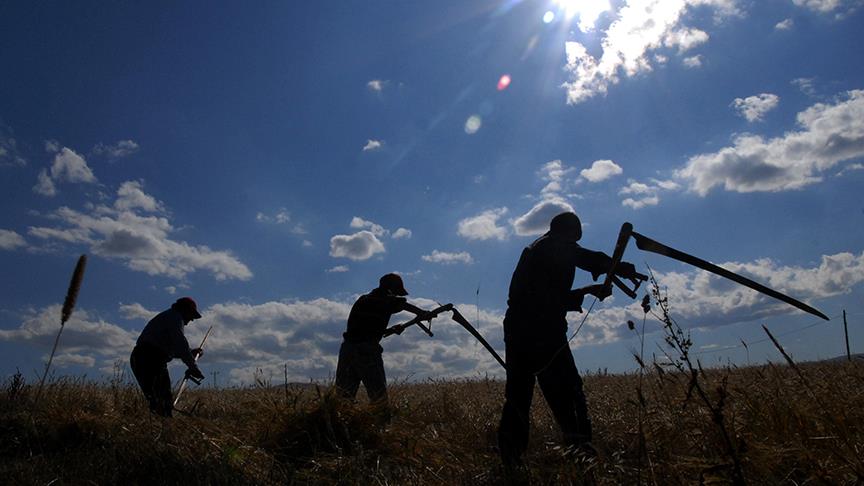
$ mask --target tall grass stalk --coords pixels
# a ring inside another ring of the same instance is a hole
[[[86,255],[81,255],[76,264],[64,301],[61,312],[61,320],[60,327],[57,334],[47,363],[36,394],[34,403],[38,403],[46,378],[48,374],[59,343],[59,340],[66,323],[71,316],[75,306],[83,278],[87,260]]]

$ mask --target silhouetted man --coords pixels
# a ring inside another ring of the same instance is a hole
[[[200,380],[205,378],[195,362],[195,357],[204,354],[200,348],[190,349],[189,345],[184,333],[184,326],[201,317],[195,301],[189,297],[179,298],[168,310],[162,312],[149,321],[141,333],[131,355],[130,362],[133,373],[148,402],[151,412],[167,417],[172,417],[173,403],[170,378],[167,367],[168,362],[175,358],[181,359],[187,366],[187,375]]]
[[[505,399],[498,435],[500,453],[506,466],[518,465],[527,446],[529,430],[529,413],[536,379],[568,445],[590,449],[592,430],[581,380],[568,344],[566,315],[568,311],[580,311],[584,296],[589,293],[603,299],[608,295],[600,284],[572,290],[576,267],[591,273],[594,279],[608,272],[612,259],[604,253],[584,249],[577,243],[582,237],[581,222],[575,213],[565,212],[552,218],[549,231],[524,249],[511,280],[504,326],[507,372]],[[621,261],[615,273],[624,277],[632,276],[636,270],[632,264]]]
[[[425,320],[434,318],[433,314],[408,303],[404,296],[408,295],[400,275],[389,273],[380,278],[378,287],[358,298],[352,307],[347,322],[347,330],[343,335],[344,339],[340,349],[336,373],[335,385],[342,395],[348,398],[355,398],[360,382],[364,384],[370,401],[387,404],[386,379],[382,356],[382,348],[379,343],[386,330],[392,315],[404,310],[415,314]],[[401,334],[403,329],[395,329],[396,334]]]

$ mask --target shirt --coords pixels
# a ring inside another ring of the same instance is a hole
[[[179,358],[189,367],[195,367],[195,361],[184,333],[185,324],[181,312],[173,308],[162,312],[149,321],[141,333],[137,341],[139,345],[144,344],[153,346],[163,351],[169,359]]]
[[[379,342],[382,338],[384,332],[387,328],[391,316],[405,309],[407,301],[404,297],[394,295],[377,287],[370,292],[359,297],[352,307],[348,318],[346,331],[343,335],[346,341],[353,342]]]
[[[508,315],[531,317],[543,321],[556,321],[556,330],[563,325],[562,330],[566,331],[566,313],[572,299],[570,292],[574,280],[576,267],[589,272],[596,278],[607,272],[612,260],[606,253],[585,249],[574,241],[547,233],[536,240],[523,250],[511,280],[508,299]],[[509,327],[505,324],[505,334]]]

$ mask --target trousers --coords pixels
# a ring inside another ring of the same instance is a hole
[[[345,341],[341,344],[337,367],[335,385],[344,397],[353,399],[356,395],[361,381],[366,389],[370,402],[387,402],[386,377],[383,363],[381,346],[375,342],[353,342]]]
[[[155,347],[144,345],[136,345],[130,357],[130,365],[134,375],[148,403],[150,411],[158,415],[172,417],[173,403],[170,378],[167,366],[167,361],[163,352]]]
[[[530,339],[505,339],[506,361],[507,367],[505,391],[505,402],[498,431],[499,449],[505,464],[518,464],[528,445],[530,422],[530,409],[533,397],[535,382],[539,383],[542,393],[558,424],[568,445],[579,445],[591,441],[592,429],[583,388],[583,384],[566,339],[566,333],[559,336]]]

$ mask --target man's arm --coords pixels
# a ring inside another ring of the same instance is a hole
[[[574,252],[575,264],[577,267],[592,274],[592,279],[596,281],[601,276],[607,274],[613,259],[603,252],[590,250],[583,248],[580,245]],[[625,278],[633,278],[636,273],[635,266],[631,263],[625,261],[621,261],[616,268],[616,275]]]

